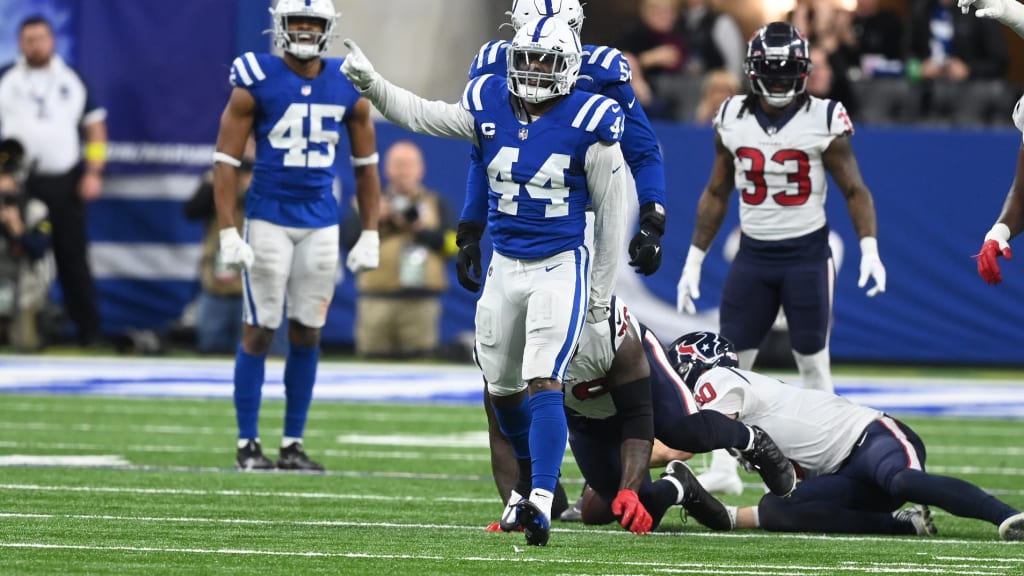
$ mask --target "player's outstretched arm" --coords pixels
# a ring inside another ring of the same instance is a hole
[[[214,158],[214,195],[220,238],[221,257],[226,265],[237,268],[241,267],[248,268],[255,258],[251,247],[242,240],[236,228],[235,213],[238,203],[238,178],[237,169],[240,165],[247,139],[252,130],[256,106],[255,100],[248,90],[236,87],[232,90],[229,100],[221,117]]]
[[[846,200],[849,213],[855,230],[860,240],[861,255],[860,272],[858,287],[865,287],[871,277],[875,280],[875,285],[866,292],[870,298],[886,290],[886,272],[879,255],[877,244],[877,218],[872,195],[864,182],[848,136],[839,136],[834,139],[824,153],[822,158],[825,168],[833,178]]]
[[[1024,230],[1024,145],[1018,150],[1018,156],[1014,180],[1004,202],[1003,208],[996,222],[985,236],[981,250],[976,256],[978,263],[978,273],[989,284],[998,284],[1003,280],[998,261],[999,256],[1009,259],[1012,255],[1008,241]]]
[[[1015,0],[958,0],[958,5],[964,14],[968,13],[971,6],[975,6],[975,15],[979,18],[990,18],[998,21],[1010,28],[1019,36],[1024,37],[1024,6]]]
[[[699,286],[703,259],[720,228],[727,211],[729,197],[734,189],[734,161],[732,153],[723,144],[720,135],[716,134],[715,143],[715,157],[710,178],[698,202],[695,227],[689,251],[677,287],[677,311],[681,313],[696,314],[696,309],[693,301],[700,298]]]
[[[354,273],[377,268],[379,264],[379,236],[378,229],[380,198],[380,184],[374,125],[372,121],[369,102],[365,99],[359,99],[354,106],[351,118],[348,123],[348,131],[352,152],[351,160],[355,174],[357,200],[362,232],[357,242],[349,252],[346,265]]]
[[[473,115],[459,105],[437,101],[429,101],[391,83],[376,72],[372,64],[354,41],[347,39],[343,42],[350,52],[341,66],[341,71],[387,119],[411,131],[423,134],[475,141],[475,125]]]
[[[627,189],[625,163],[619,144],[600,141],[591,145],[587,152],[585,165],[588,188],[590,192],[595,215],[593,268],[592,266],[588,321],[601,321],[609,315],[611,297],[615,284],[619,258],[625,238],[626,225],[624,216],[627,208],[625,193]]]

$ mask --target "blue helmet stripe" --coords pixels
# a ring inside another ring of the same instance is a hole
[[[532,39],[533,42],[538,42],[540,38],[542,30],[547,22],[551,17],[544,17],[537,23]]]
[[[552,0],[545,0],[545,4],[546,10],[545,14],[548,16],[552,16],[554,15],[554,11],[552,3]]]

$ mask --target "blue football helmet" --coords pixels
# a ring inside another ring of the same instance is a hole
[[[724,337],[714,332],[699,331],[685,334],[674,341],[667,350],[670,363],[689,388],[693,389],[699,377],[706,371],[717,366],[728,367],[738,367],[738,356],[732,343]]]
[[[796,27],[786,22],[772,22],[760,28],[749,41],[745,65],[753,93],[763,97],[770,105],[781,108],[793,101],[795,97],[805,92],[808,77],[812,68],[809,51],[809,43]]]

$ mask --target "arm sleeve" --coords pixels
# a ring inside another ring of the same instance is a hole
[[[625,114],[625,126],[621,141],[622,153],[629,167],[635,182],[639,205],[653,202],[665,205],[665,180],[662,154],[653,129],[642,107],[636,100],[635,93],[630,85],[625,83],[608,87],[602,94],[612,98],[620,104]]]
[[[595,213],[593,266],[591,276],[590,307],[609,307],[615,283],[618,261],[624,245],[626,227],[625,222],[626,204],[625,193],[626,189],[625,162],[618,143],[596,142],[587,150],[585,167],[587,176],[587,183]]]
[[[429,101],[391,83],[381,76],[362,94],[369,99],[385,118],[411,131],[422,134],[475,141],[475,124],[473,115],[459,104],[453,104],[440,101]]]
[[[467,177],[467,186],[465,200],[461,215],[460,221],[471,221],[484,224],[487,218],[488,202],[488,187],[486,169],[483,164],[480,147],[474,146],[470,154],[470,165]]]

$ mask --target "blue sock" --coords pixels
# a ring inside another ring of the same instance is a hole
[[[284,437],[302,438],[312,397],[312,393],[316,377],[319,353],[318,347],[303,347],[290,343],[284,373],[284,383],[286,399],[286,406],[284,430]]]
[[[265,375],[265,356],[251,355],[245,352],[239,344],[236,356],[234,379],[234,401],[239,432],[239,438],[246,439],[253,439],[258,437],[258,422],[262,387]]]
[[[524,400],[515,407],[500,407],[491,399],[495,415],[501,431],[510,440],[516,459],[530,459],[529,437],[531,416],[530,403]]]
[[[532,414],[529,438],[529,446],[532,459],[532,488],[547,490],[554,493],[560,472],[560,468],[564,455],[567,438],[567,424],[563,404],[563,392],[546,390],[531,395],[529,403]]]

